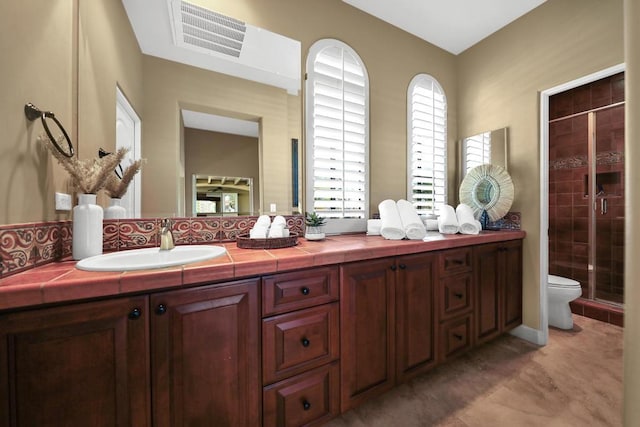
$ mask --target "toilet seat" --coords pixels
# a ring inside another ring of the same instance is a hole
[[[575,280],[563,277],[553,275],[549,274],[548,277],[548,284],[550,287],[565,288],[580,288],[581,286],[579,282]]]

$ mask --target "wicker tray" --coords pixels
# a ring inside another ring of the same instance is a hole
[[[274,249],[290,247],[297,245],[298,234],[294,233],[290,233],[291,236],[279,238],[255,238],[253,239],[249,238],[249,234],[238,235],[236,238],[237,247],[248,249]]]

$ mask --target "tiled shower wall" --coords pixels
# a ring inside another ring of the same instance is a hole
[[[549,138],[549,273],[571,278],[580,281],[583,288],[583,297],[588,297],[589,237],[590,214],[595,213],[589,204],[587,178],[589,172],[588,157],[588,118],[585,113],[550,123]],[[602,193],[596,197],[596,297],[615,302],[623,302],[624,218],[624,106],[620,106],[596,112],[596,184]],[[621,73],[554,96],[550,98],[550,121],[624,101],[624,74]],[[607,199],[607,214],[600,214],[601,199]]]

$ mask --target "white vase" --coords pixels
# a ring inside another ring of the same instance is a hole
[[[121,198],[110,198],[110,205],[104,209],[104,219],[121,219],[126,218],[126,210],[121,204]]]
[[[72,248],[72,255],[75,260],[80,260],[88,257],[102,254],[103,244],[103,211],[102,207],[96,204],[96,194],[82,194],[78,194],[79,203],[73,209]]]
[[[308,226],[307,224],[305,231],[305,239],[310,240],[321,240],[325,238],[325,233],[323,232],[323,228],[320,226]]]

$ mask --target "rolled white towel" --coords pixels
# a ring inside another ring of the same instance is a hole
[[[269,230],[269,226],[260,225],[256,224],[249,232],[250,239],[251,238],[267,238]]]
[[[472,235],[479,234],[481,227],[479,223],[475,218],[471,207],[463,203],[457,206],[456,211],[456,216],[458,221],[459,229],[462,234],[468,234]]]
[[[415,208],[408,200],[400,199],[396,203],[402,224],[404,230],[407,237],[412,240],[422,240],[426,235],[426,229]]]
[[[286,226],[286,221],[284,217],[280,215],[278,215],[274,217],[273,221],[271,221],[271,224],[274,225],[282,224],[285,228]]]
[[[367,230],[366,234],[369,235],[380,235],[381,233],[382,220],[380,219],[368,219],[367,222]]]
[[[443,205],[440,209],[440,213],[438,221],[439,232],[443,234],[455,234],[459,231],[459,227],[457,219],[455,210],[449,205]]]
[[[267,215],[260,215],[257,220],[255,225],[260,225],[269,227],[271,223],[271,220],[269,216]]]
[[[438,224],[438,220],[436,219],[426,219],[423,221],[425,224],[426,230],[429,231],[438,231],[439,229]]]
[[[271,238],[279,238],[284,237],[284,227],[281,223],[279,224],[272,224],[270,228],[269,227],[268,237]]]
[[[395,201],[388,199],[379,203],[378,207],[380,215],[381,223],[380,233],[385,239],[394,240],[401,240],[406,236],[397,206]]]

